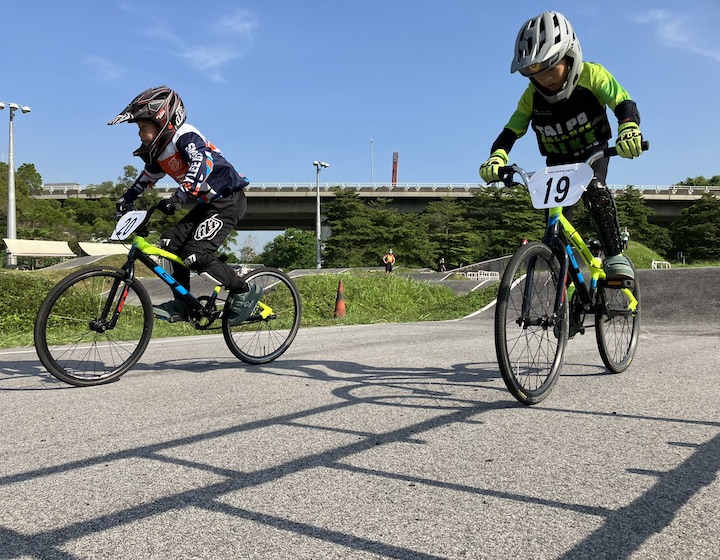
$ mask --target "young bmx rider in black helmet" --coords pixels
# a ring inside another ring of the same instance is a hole
[[[530,125],[536,134],[540,151],[546,158],[547,166],[584,161],[593,153],[607,146],[611,133],[606,107],[610,107],[618,121],[617,153],[624,158],[634,158],[642,154],[642,137],[639,129],[640,117],[635,103],[627,92],[602,65],[583,61],[580,44],[569,21],[558,12],[545,12],[525,22],[517,36],[511,73],[518,72],[531,80],[514,113],[492,146],[490,158],[480,167],[480,175],[485,182],[498,181],[498,169],[508,163],[508,155],[516,140],[525,134]],[[622,250],[616,206],[612,195],[605,185],[609,158],[601,158],[592,165],[595,175],[583,197],[588,205],[605,253],[604,269],[609,281],[634,280],[634,272]]]
[[[174,194],[160,203],[159,209],[170,216],[178,211],[183,203],[192,202],[197,203],[177,225],[162,234],[161,247],[181,257],[188,268],[173,264],[173,276],[185,289],[190,289],[190,270],[207,273],[224,286],[232,296],[229,300],[231,326],[239,324],[250,315],[262,294],[262,288],[244,282],[232,268],[218,259],[216,252],[246,211],[246,200],[243,189],[249,183],[195,127],[186,123],[186,113],[180,96],[165,85],[146,90],[138,95],[109,125],[127,122],[138,124],[141,146],[132,154],[142,158],[146,165],[140,176],[117,202],[118,211],[125,212],[132,208],[132,201],[166,175],[171,176],[179,185]],[[183,301],[175,299],[153,307],[155,315],[171,321],[187,320],[188,309]]]

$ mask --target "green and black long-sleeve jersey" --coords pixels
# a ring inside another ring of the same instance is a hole
[[[630,121],[640,124],[640,117],[635,103],[608,70],[596,63],[584,62],[578,83],[570,97],[565,101],[550,103],[541,95],[536,84],[531,81],[521,98],[515,111],[490,150],[502,149],[509,152],[517,139],[523,136],[531,126],[536,135],[540,151],[546,158],[549,165],[584,161],[594,151],[605,145],[612,135],[607,115],[607,106],[615,113],[619,123]]]

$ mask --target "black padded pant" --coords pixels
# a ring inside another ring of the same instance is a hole
[[[233,292],[246,291],[246,283],[242,281],[234,269],[220,260],[215,254],[244,215],[247,207],[247,202],[243,191],[237,191],[231,195],[217,199],[207,204],[197,204],[177,225],[163,233],[161,237],[161,247],[181,257],[188,268],[173,264],[173,277],[188,290],[190,286],[190,269],[199,273],[205,272],[222,284],[227,290]]]

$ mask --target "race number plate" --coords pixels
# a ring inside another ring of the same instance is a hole
[[[529,180],[528,188],[534,208],[540,209],[572,206],[579,200],[587,188],[594,175],[592,168],[587,163],[574,163],[547,167],[534,173]]]
[[[128,212],[120,217],[113,233],[110,237],[111,240],[124,240],[132,234],[143,221],[147,213],[146,211],[142,210]]]

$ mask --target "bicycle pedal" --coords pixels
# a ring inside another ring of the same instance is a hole
[[[610,289],[624,289],[622,288],[633,289],[635,286],[635,280],[628,278],[618,279],[606,280],[605,286]]]
[[[174,323],[187,321],[188,319],[180,315],[162,315],[154,311],[154,318],[170,323]]]

